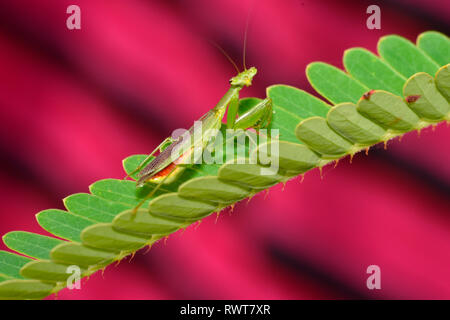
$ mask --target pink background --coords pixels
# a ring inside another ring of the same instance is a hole
[[[246,19],[249,12],[247,64],[259,69],[254,85],[243,92],[245,96],[264,96],[266,86],[277,83],[289,84],[312,92],[303,71],[309,62],[320,60],[342,67],[341,57],[345,48],[361,46],[374,51],[379,37],[386,34],[397,33],[413,41],[420,32],[433,29],[449,34],[450,1],[380,1],[382,30],[368,30],[365,26],[367,6],[374,3],[363,1],[266,0],[262,1],[225,0],[221,1],[199,0],[154,1],[124,0],[48,0],[44,1],[6,0],[0,2],[0,198],[0,235],[16,229],[44,233],[33,216],[45,208],[62,208],[62,198],[72,193],[88,191],[88,185],[101,178],[123,178],[121,160],[131,154],[149,152],[176,128],[187,127],[215,104],[223,94],[234,71],[231,65],[209,41],[218,42],[237,62],[242,60],[242,43]],[[166,245],[159,243],[149,253],[139,252],[131,263],[124,262],[84,281],[80,291],[62,290],[58,299],[260,299],[389,298],[450,298],[450,202],[450,127],[444,125],[425,130],[419,138],[415,132],[389,144],[387,152],[379,145],[368,156],[358,154],[350,165],[347,158],[336,167],[326,167],[322,181],[316,169],[307,174],[303,183],[298,179],[289,182],[283,192],[281,185],[272,188],[267,198],[259,194],[248,204],[240,202],[230,216],[226,211],[215,224],[215,216],[207,217],[200,226],[171,236]],[[66,28],[66,9],[71,3],[81,6],[82,30],[71,31]],[[381,290],[368,290],[366,286],[366,267],[373,264],[381,267]]]

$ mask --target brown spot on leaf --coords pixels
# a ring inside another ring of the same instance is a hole
[[[421,96],[422,95],[411,95],[406,97],[406,102],[409,103],[413,103],[417,101]]]
[[[376,90],[371,90],[363,94],[362,98],[366,100],[369,100],[371,96],[375,91]]]

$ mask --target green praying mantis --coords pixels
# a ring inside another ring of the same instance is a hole
[[[201,124],[202,128],[202,135],[198,138],[190,139],[186,139],[182,136],[175,139],[171,137],[167,138],[142,161],[139,165],[129,176],[137,172],[137,187],[141,187],[147,183],[156,183],[157,185],[132,211],[136,213],[140,206],[156,192],[161,185],[172,183],[188,165],[183,164],[183,160],[191,156],[194,148],[200,148],[203,150],[213,136],[214,129],[220,129],[226,110],[227,112],[226,123],[227,129],[248,129],[252,128],[256,130],[269,127],[272,117],[272,102],[270,98],[266,98],[255,105],[238,116],[240,107],[239,100],[239,94],[242,89],[251,85],[257,70],[254,66],[239,73],[230,79],[230,88],[220,100],[214,108],[210,110],[198,120]],[[174,160],[173,154],[176,149],[184,151]],[[160,152],[144,168],[143,165],[157,152]],[[187,131],[190,137],[194,130],[194,126]]]

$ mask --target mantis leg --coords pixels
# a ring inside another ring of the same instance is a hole
[[[273,114],[272,102],[270,98],[266,98],[270,101],[267,102],[268,104],[263,115],[260,119],[260,121],[258,125],[261,128],[269,128],[272,120]]]
[[[233,129],[242,129],[255,128],[257,131],[261,128],[265,128],[269,127],[272,117],[273,112],[272,111],[272,101],[270,98],[266,98],[238,117],[234,123]]]
[[[158,147],[153,150],[150,155],[149,155],[139,164],[137,168],[127,175],[124,179],[126,179],[137,172],[139,172],[142,168],[145,162],[146,163],[156,152],[157,150],[162,151],[169,145],[173,142],[173,139],[171,137],[167,137],[162,143],[158,145]]]
[[[234,128],[234,127],[236,120],[236,116],[238,112],[239,104],[239,94],[237,93],[231,97],[227,112],[227,128],[229,129]]]

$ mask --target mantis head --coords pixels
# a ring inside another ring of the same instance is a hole
[[[257,71],[258,70],[254,67],[250,67],[252,68],[247,69],[240,73],[236,76],[230,79],[230,84],[233,86],[238,86],[242,87],[245,86],[249,86],[252,84],[252,80],[255,75],[256,75]]]

